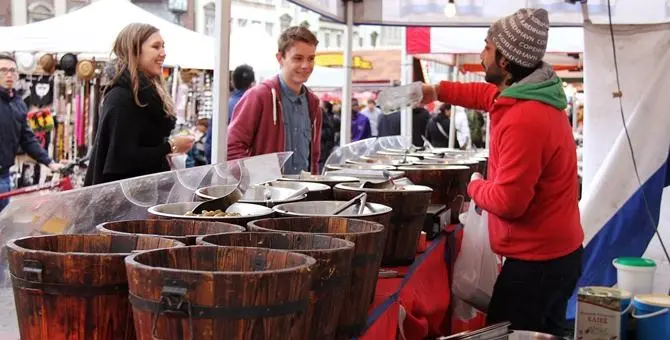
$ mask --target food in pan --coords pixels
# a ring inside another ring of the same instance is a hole
[[[228,213],[218,209],[216,210],[211,211],[203,210],[201,214],[196,214],[191,211],[187,212],[184,216],[189,216],[208,217],[232,217],[241,216],[241,214],[239,213],[234,213],[232,212]]]

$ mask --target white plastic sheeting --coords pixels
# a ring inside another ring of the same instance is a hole
[[[214,38],[192,31],[167,21],[146,11],[126,0],[99,0],[71,13],[40,22],[20,26],[0,27],[0,51],[28,52],[75,53],[83,53],[109,57],[115,40],[119,32],[129,23],[148,23],[158,28],[164,40],[167,57],[165,61],[166,65],[187,68],[214,69],[215,45]]]

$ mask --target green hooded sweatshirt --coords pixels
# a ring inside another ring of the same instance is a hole
[[[564,110],[567,106],[567,99],[562,86],[562,82],[559,77],[555,76],[550,79],[534,83],[516,84],[503,90],[500,96],[504,97],[528,100],[534,100],[548,104],[560,110]]]

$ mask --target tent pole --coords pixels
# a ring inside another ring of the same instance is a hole
[[[353,37],[353,25],[354,3],[354,1],[346,1],[346,21],[344,55],[345,80],[343,86],[342,96],[341,117],[340,146],[343,146],[351,142],[352,104],[351,102],[352,96],[353,57],[352,52],[353,45],[352,41]]]
[[[413,73],[413,63],[412,56],[407,54],[407,31],[406,27],[403,27],[402,32],[402,39],[401,60],[401,85],[408,85],[412,83]],[[411,138],[413,134],[412,129],[412,108],[408,107],[404,107],[401,111],[401,135]]]
[[[227,161],[227,137],[228,115],[229,83],[230,79],[229,70],[229,57],[231,5],[231,1],[216,1],[215,33],[216,43],[216,49],[213,90],[212,139],[212,164],[221,163]]]
[[[455,123],[457,111],[456,112],[456,107],[452,104],[451,110],[449,130],[449,134],[448,147],[453,148],[455,147],[456,135],[456,123]],[[452,71],[452,81],[456,82],[460,81],[459,76],[459,56],[454,54],[454,65]]]

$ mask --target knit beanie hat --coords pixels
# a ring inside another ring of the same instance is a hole
[[[530,68],[536,66],[542,59],[546,51],[549,27],[548,12],[543,9],[524,8],[509,16],[503,18],[494,23],[490,28],[488,32],[488,36],[491,41],[506,59],[521,66]]]

